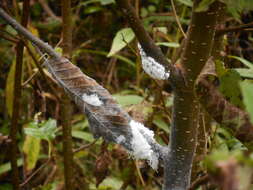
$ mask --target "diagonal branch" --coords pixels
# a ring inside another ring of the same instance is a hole
[[[153,40],[144,28],[141,21],[137,15],[135,10],[128,0],[116,0],[117,5],[119,6],[126,20],[129,24],[130,26],[133,30],[141,46],[145,52],[146,54],[150,56],[167,69],[171,70],[172,72],[175,68],[172,66],[174,65],[169,64],[166,58],[163,54],[161,50],[158,46],[156,46]]]
[[[92,133],[97,138],[102,136],[105,140],[119,144],[126,148],[133,157],[139,159],[147,159],[152,167],[156,169],[160,160],[163,160],[164,156],[168,154],[168,149],[158,144],[154,138],[154,133],[142,124],[135,121],[123,110],[120,107],[108,91],[101,86],[93,79],[82,73],[78,67],[74,65],[67,59],[59,56],[53,49],[53,48],[41,40],[34,36],[13,19],[0,8],[0,16],[17,30],[21,34],[36,45],[39,48],[53,57],[46,61],[46,65],[50,73],[51,73],[58,83],[75,102],[78,107],[84,112],[88,119]]]

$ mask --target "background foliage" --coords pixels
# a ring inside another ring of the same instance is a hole
[[[168,144],[170,128],[172,97],[170,85],[166,84],[166,92],[161,90],[162,84],[149,78],[141,69],[139,56],[136,50],[136,42],[133,31],[126,24],[113,0],[95,0],[81,1],[72,1],[74,23],[72,61],[85,73],[95,79],[110,91],[122,106],[137,120],[143,122],[150,128],[154,130],[158,141],[162,144]],[[23,185],[31,189],[54,190],[63,188],[62,133],[59,110],[61,93],[57,93],[57,85],[40,63],[38,68],[39,57],[35,54],[35,60],[31,56],[35,53],[31,47],[32,51],[25,50],[22,80],[22,103],[21,116],[19,120],[20,129],[18,138],[19,148],[19,155],[18,164],[24,181]],[[88,128],[88,122],[78,109],[75,107],[71,120],[74,154],[75,189],[98,189],[102,190],[135,189],[160,189],[162,182],[162,170],[152,171],[144,161],[134,161],[129,158],[127,153],[120,146],[111,144],[105,149],[101,139],[95,141]],[[217,85],[226,98],[235,105],[248,111],[253,123],[253,82],[253,59],[252,34],[248,31],[229,32],[225,37],[225,48],[223,54],[224,62],[216,63],[216,68],[219,80]],[[8,138],[13,99],[13,87],[15,76],[15,46],[13,41],[17,40],[17,33],[0,19],[0,145],[0,189],[8,190],[12,189],[10,182],[9,143]],[[225,168],[224,163],[236,169],[238,177],[246,180],[240,189],[250,189],[251,180],[248,176],[252,176],[253,154],[227,131],[212,121],[212,127],[208,141],[208,149],[205,159],[200,163],[199,176],[208,172],[212,174]],[[182,35],[179,30],[172,12],[172,8],[168,1],[162,0],[153,0],[141,1],[135,0],[135,5],[146,28],[169,59],[173,57],[182,40]],[[60,0],[49,0],[47,1],[31,1],[31,17],[28,29],[34,34],[60,50],[61,38]],[[228,5],[226,21],[226,27],[252,22],[253,17],[251,0],[222,0]],[[186,32],[190,19],[192,0],[175,0],[176,10],[183,28]],[[203,0],[195,11],[201,11],[206,10],[212,1]],[[16,9],[11,9],[16,17],[20,19],[20,8],[23,1],[18,1]],[[44,8],[45,2],[53,12],[51,16]],[[205,183],[206,188],[216,187],[213,182]],[[218,180],[218,185],[222,186],[222,178]],[[83,145],[90,145],[80,150]]]

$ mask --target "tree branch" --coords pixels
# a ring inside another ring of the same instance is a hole
[[[63,94],[61,100],[61,110],[60,110],[63,133],[63,146],[64,168],[64,175],[65,189],[72,190],[74,189],[74,184],[73,161],[72,140],[71,118],[72,114],[72,105],[69,98],[67,94]],[[61,4],[62,26],[62,40],[63,56],[66,57],[70,59],[71,58],[72,46],[72,32],[73,28],[71,8],[71,0],[61,0]]]
[[[249,22],[251,23],[243,24],[241,25],[228,28],[224,28],[217,30],[216,35],[217,36],[221,36],[229,32],[234,32],[241,31],[249,29],[252,29],[253,27],[253,22]]]
[[[128,0],[116,0],[117,5],[119,6],[126,20],[129,24],[130,26],[133,30],[139,42],[146,53],[147,54],[153,58],[163,66],[171,71],[174,70],[173,66],[170,64],[168,62],[163,54],[161,50],[158,46],[156,46],[153,40],[149,35],[142,25],[141,21],[138,17],[135,10],[130,4]]]
[[[22,40],[19,40],[17,44],[16,51],[15,75],[14,84],[14,97],[12,107],[11,125],[10,129],[11,149],[11,157],[12,179],[13,190],[18,190],[20,189],[19,184],[19,172],[17,163],[18,151],[17,134],[19,130],[18,122],[19,118],[20,110],[21,99],[22,79],[23,54],[24,50],[24,44]],[[29,0],[25,0],[23,6],[23,11],[21,20],[21,24],[25,27],[26,27],[28,23],[29,13]]]
[[[198,6],[199,1],[195,0],[192,12],[191,22],[187,33],[187,37],[181,59],[181,70],[184,75],[185,81],[180,87],[174,89],[174,96],[173,117],[170,144],[170,154],[167,159],[165,170],[165,190],[184,190],[189,188],[190,182],[191,170],[194,154],[196,147],[197,132],[199,113],[199,105],[194,92],[194,86],[196,79],[210,55],[212,47],[217,18],[219,15],[219,4],[215,2],[210,6],[208,11],[202,12],[195,12],[195,7]]]

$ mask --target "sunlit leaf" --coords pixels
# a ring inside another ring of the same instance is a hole
[[[89,142],[93,142],[94,140],[93,135],[90,133],[82,131],[76,130],[72,130],[72,136],[79,139],[82,139]]]
[[[239,73],[241,77],[249,78],[253,79],[253,69],[239,68],[235,69],[232,69]]]
[[[210,5],[216,0],[202,0],[195,9],[195,12],[203,12],[208,10]]]
[[[55,138],[56,134],[57,127],[56,122],[55,120],[51,119],[48,120],[43,122],[44,123],[39,124],[40,127],[36,126],[36,123],[32,122],[33,123],[27,126],[30,126],[24,129],[25,133],[25,134],[38,138],[45,140],[47,140],[47,141]]]
[[[253,83],[247,80],[244,81],[240,83],[240,84],[243,96],[243,102],[250,116],[251,122],[253,125],[253,106],[252,102],[253,98]]]
[[[160,42],[156,43],[156,45],[169,47],[174,48],[179,48],[180,46],[180,44],[179,43],[171,42]]]
[[[139,104],[143,101],[143,97],[136,95],[126,95],[117,94],[113,95],[113,96],[117,101],[120,105],[124,107],[125,106],[137,104]]]
[[[11,170],[11,166],[10,162],[6,162],[8,163],[1,164],[0,167],[0,175],[4,173],[9,172]],[[21,158],[20,157],[17,161],[17,165],[20,166],[24,165],[23,164],[23,159]]]
[[[31,170],[35,167],[39,156],[40,150],[40,139],[32,136],[27,135],[24,142],[23,149],[23,150],[25,154],[25,162],[26,170]]]
[[[179,2],[187,6],[192,7],[193,5],[193,4],[192,0],[176,0]]]
[[[108,55],[106,56],[109,57],[113,55],[118,52],[126,46],[127,46],[127,43],[129,43],[134,39],[135,35],[131,28],[124,28],[117,32],[116,36],[114,37],[110,51]]]
[[[116,2],[113,0],[100,0],[101,5],[106,5],[111,4]]]

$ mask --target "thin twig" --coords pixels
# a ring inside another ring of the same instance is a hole
[[[138,165],[137,161],[134,161],[135,166],[137,171],[137,173],[140,179],[142,186],[144,186],[145,188],[146,185],[143,179],[142,175],[138,166]]]
[[[50,158],[36,170],[21,184],[20,183],[20,187],[22,187],[28,183],[35,175],[49,163],[50,159]]]
[[[195,190],[196,189],[201,185],[205,183],[209,180],[209,178],[208,174],[205,175],[200,177],[193,182],[188,190]]]
[[[176,11],[175,5],[173,0],[171,0],[171,3],[174,16],[176,20],[177,24],[179,28],[179,29],[183,35],[185,39],[187,37],[183,29],[177,14]]]
[[[61,21],[62,21],[60,17],[56,16],[49,6],[48,5],[46,1],[44,0],[38,0],[44,10],[48,15],[49,16],[56,20]]]
[[[242,30],[252,29],[253,27],[253,22],[249,22],[251,23],[243,24],[238,26],[227,28],[225,28],[217,30],[216,35],[217,36],[224,35],[226,33],[231,32],[244,31]]]
[[[76,153],[87,148],[88,148],[93,145],[99,140],[97,139],[92,142],[88,144],[86,144],[74,150],[73,149],[73,153]]]
[[[38,73],[39,71],[38,70],[34,72],[26,81],[22,83],[22,87],[26,86],[33,78],[34,80],[34,78]]]

